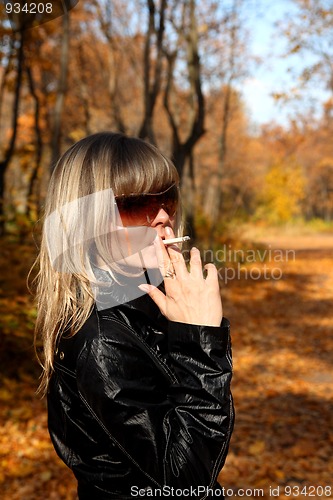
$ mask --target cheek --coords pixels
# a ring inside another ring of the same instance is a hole
[[[155,247],[154,245],[150,245],[141,251],[141,258],[142,260],[140,261],[141,265],[144,263],[144,266],[149,269],[150,268],[158,268],[159,266],[158,260]]]
[[[174,229],[176,221],[176,217],[174,216],[175,217],[170,217],[169,219],[170,225],[172,228],[173,229]]]

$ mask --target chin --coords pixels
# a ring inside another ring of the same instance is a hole
[[[140,272],[140,270],[144,271],[146,269],[158,269],[159,266],[154,246],[151,245],[143,249],[140,253],[134,254],[119,262],[120,265],[131,268],[135,268],[136,272]]]

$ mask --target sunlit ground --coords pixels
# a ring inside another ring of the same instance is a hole
[[[226,464],[219,478],[226,489],[235,493],[248,489],[247,498],[258,497],[258,490],[267,498],[271,498],[269,489],[280,487],[279,499],[290,498],[290,486],[314,498],[333,498],[331,489],[333,464],[332,447],[333,383],[332,362],[333,340],[333,235],[286,231],[280,233],[252,229],[246,236],[265,242],[268,248],[279,248],[282,261],[256,262],[241,266],[240,278],[222,284],[225,315],[231,320],[233,337],[234,369],[233,391],[236,409],[236,424]],[[0,482],[1,498],[5,500],[73,500],[76,494],[76,485],[71,474],[56,456],[48,438],[45,402],[35,397],[34,392],[37,386],[38,368],[32,361],[33,353],[31,348],[34,313],[30,297],[26,294],[25,275],[33,256],[31,247],[6,244],[3,251],[1,292],[0,301],[2,330],[1,341],[0,436]],[[282,273],[281,279],[267,279],[257,273],[265,267],[267,278],[270,269],[279,267]],[[252,268],[256,268],[253,279],[248,277]],[[295,254],[289,253],[286,259],[286,250],[295,250]]]

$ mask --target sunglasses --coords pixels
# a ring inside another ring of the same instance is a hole
[[[170,187],[163,191],[158,193],[149,193],[135,194],[116,196],[115,198],[123,226],[149,225],[156,217],[160,209],[163,209],[170,217],[174,217],[177,210],[179,198],[179,191],[177,183],[173,183]]]

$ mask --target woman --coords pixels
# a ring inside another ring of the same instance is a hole
[[[56,451],[78,480],[79,500],[95,500],[189,496],[196,498],[222,498],[223,490],[215,480],[225,461],[233,425],[233,409],[230,391],[231,358],[228,320],[223,319],[217,272],[213,264],[206,265],[204,278],[199,250],[191,248],[189,270],[177,245],[168,245],[162,241],[181,235],[178,175],[174,165],[154,147],[138,139],[111,133],[98,133],[83,139],[69,149],[58,162],[51,179],[46,203],[44,230],[39,259],[37,336],[43,339],[43,377],[41,386],[48,398],[49,431]]]

